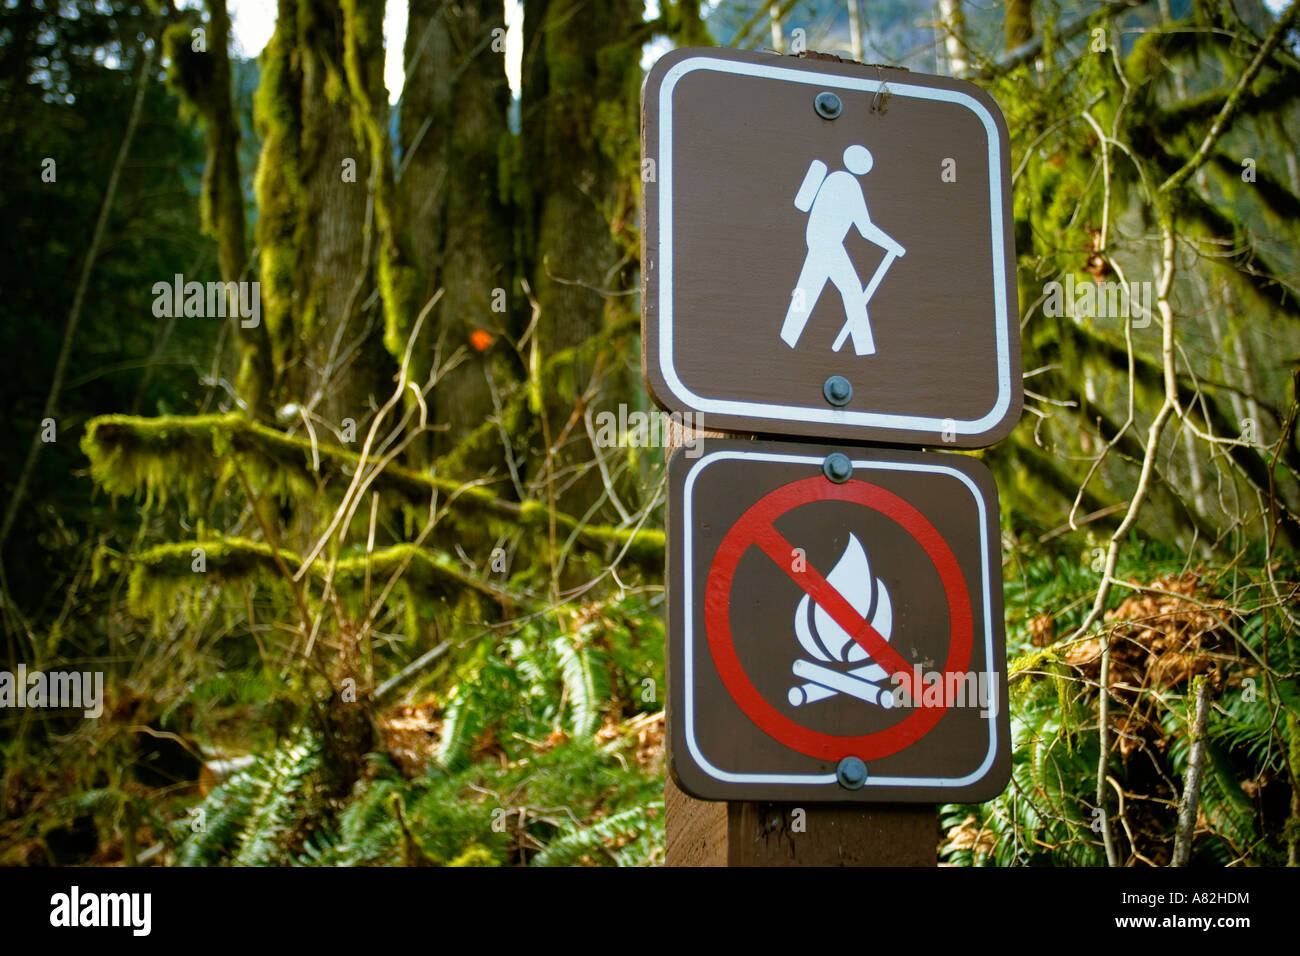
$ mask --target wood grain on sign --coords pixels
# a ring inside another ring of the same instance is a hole
[[[937,808],[931,805],[842,806],[831,804],[758,803],[743,801],[720,802],[696,800],[680,790],[668,775],[665,781],[666,865],[674,866],[936,866],[939,835]],[[698,430],[673,422],[670,426],[664,455],[670,458],[675,449],[700,437],[721,437],[720,433]],[[795,823],[795,809],[803,813],[799,823]]]
[[[652,69],[643,91],[642,151],[656,173],[643,178],[643,370],[650,394],[667,410],[702,413],[707,423],[727,430],[899,443],[981,448],[1005,436],[1019,418],[1022,400],[1008,141],[1005,123],[993,98],[967,82],[898,70],[729,50],[688,49],[669,52]],[[848,260],[824,286],[814,277],[793,342],[782,338],[815,232],[833,249],[825,262]],[[858,351],[858,336],[842,341],[854,295],[863,293],[871,351]],[[832,407],[821,390],[832,375],[844,376],[854,388],[847,407]],[[816,114],[814,98],[832,91],[843,105],[834,121]],[[852,221],[835,216],[843,191],[867,211]],[[866,149],[870,168],[853,176],[848,149]],[[835,199],[818,202],[821,190]]]

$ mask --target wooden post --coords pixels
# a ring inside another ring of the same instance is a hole
[[[900,866],[923,867],[936,865],[939,832],[936,808],[931,805],[878,805],[809,803],[804,804],[698,801],[686,795],[668,778],[665,785],[666,859],[667,866]],[[797,824],[796,810],[804,811]]]
[[[811,803],[804,804],[697,801],[679,790],[669,776],[665,784],[666,860],[667,866],[935,866],[940,835],[936,807],[928,804],[882,804],[878,805]],[[665,451],[666,458],[686,441],[698,437],[726,437],[723,433],[692,429],[669,418]]]

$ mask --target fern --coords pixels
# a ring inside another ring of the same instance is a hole
[[[573,865],[587,858],[610,858],[618,865],[627,865],[624,858],[609,844],[623,841],[632,846],[638,837],[654,829],[656,820],[662,820],[664,805],[662,800],[642,806],[637,806],[606,817],[586,827],[568,832],[557,838],[531,860],[531,865],[540,867]],[[644,852],[644,845],[639,845],[636,854],[628,855],[635,861],[636,855]]]
[[[607,662],[603,654],[585,642],[589,633],[585,627],[578,637],[578,643],[563,635],[554,639],[553,646],[559,660],[560,670],[569,706],[571,732],[578,738],[590,738],[600,726],[602,706],[609,693],[610,686]]]
[[[237,865],[250,866],[266,865],[282,861],[285,856],[285,841],[291,838],[303,801],[305,780],[320,767],[320,751],[313,741],[292,744],[273,753],[268,772],[260,782],[260,790],[255,799],[234,860]]]
[[[124,797],[118,789],[98,788],[71,795],[55,802],[50,809],[55,812],[77,815],[88,813],[98,815],[116,813]]]
[[[178,852],[178,863],[188,866],[214,865],[229,862],[241,865],[264,865],[288,862],[298,826],[313,806],[312,778],[320,766],[320,745],[316,739],[305,733],[286,745],[258,758],[252,765],[213,790],[199,807],[200,811],[177,825],[191,830]]]
[[[665,687],[663,622],[657,615],[651,614],[639,598],[629,596],[606,607],[602,616],[605,623],[602,636],[607,644],[611,679],[615,691],[620,698],[631,703],[633,712],[652,713],[660,709],[659,689]],[[655,692],[647,695],[641,682],[648,678]]]
[[[442,734],[435,755],[436,763],[445,770],[452,771],[460,769],[466,764],[470,742],[483,725],[481,701],[472,684],[464,683],[457,687],[444,715]]]
[[[575,633],[555,619],[535,620],[506,638],[482,641],[452,670],[431,770],[408,780],[385,754],[370,754],[370,767],[336,813],[322,813],[315,800],[317,749],[301,738],[258,757],[254,764],[215,789],[202,804],[207,827],[196,833],[183,832],[191,820],[176,823],[180,862],[193,865],[287,863],[303,866],[399,866],[415,858],[441,866],[482,866],[529,862],[547,866],[581,862],[639,867],[663,862],[662,780],[653,762],[645,762],[636,732],[594,739],[603,719],[620,717],[644,675],[662,679],[662,625],[638,596],[628,596],[614,610],[598,605],[588,608],[588,622]]]

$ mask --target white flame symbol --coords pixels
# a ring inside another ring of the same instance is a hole
[[[873,577],[865,551],[856,537],[851,533],[844,552],[825,580],[865,619],[869,618],[872,626],[886,641],[890,639],[893,621],[891,600],[882,580]],[[795,632],[801,646],[816,659],[829,662],[856,663],[868,658],[868,652],[820,606],[812,603],[809,594],[804,594],[795,612]]]

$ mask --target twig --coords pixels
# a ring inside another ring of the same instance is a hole
[[[325,532],[312,550],[305,558],[296,580],[306,573],[306,569],[320,553],[345,515],[349,514],[349,508],[354,497],[358,497],[363,490],[362,484],[365,476],[364,465],[367,461],[377,432],[382,421],[405,393],[407,381],[407,373],[414,345],[422,325],[429,312],[442,296],[443,290],[439,289],[427,302],[413,325],[399,370],[397,387],[373,419],[359,455],[359,465],[351,483]]]
[[[373,696],[376,701],[380,700],[388,693],[397,687],[410,676],[442,656],[451,646],[451,641],[443,641],[442,643],[414,660],[395,675],[376,688]]]
[[[1185,786],[1180,807],[1171,867],[1184,867],[1188,861],[1197,818],[1203,775],[1206,732],[1209,708],[1209,684],[1203,674],[1195,679],[1196,689],[1195,713],[1191,736],[1191,749]]]
[[[1167,193],[1178,188],[1203,165],[1217,141],[1230,126],[1241,106],[1244,93],[1255,79],[1274,50],[1295,23],[1300,10],[1300,0],[1292,0],[1291,4],[1280,16],[1263,44],[1228,96],[1197,150],[1187,161],[1160,186],[1160,192]]]
[[[313,631],[312,618],[304,600],[297,578],[289,569],[280,552],[276,536],[262,514],[259,499],[253,490],[242,468],[237,463],[234,469],[251,507],[255,518],[262,531],[273,560],[289,587],[300,615],[304,634]]]

